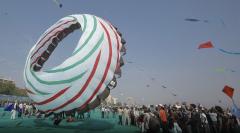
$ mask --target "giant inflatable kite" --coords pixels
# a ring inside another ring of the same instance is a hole
[[[109,94],[111,89],[113,89],[117,85],[116,78],[121,77],[121,71],[120,67],[124,64],[122,57],[126,52],[124,45],[126,42],[122,37],[121,32],[109,22],[93,15],[83,14],[71,15],[61,19],[43,33],[37,42],[31,49],[27,57],[24,72],[24,78],[26,85],[28,95],[33,100],[35,105],[38,109],[47,113],[54,112],[56,113],[76,109],[84,112],[98,106]],[[58,45],[58,43],[75,30],[82,30],[82,35],[76,47],[69,58],[68,58],[59,65],[53,68],[46,70],[42,69],[44,64]]]

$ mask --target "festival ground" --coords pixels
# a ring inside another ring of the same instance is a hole
[[[117,117],[113,118],[112,114],[107,118],[102,119],[101,117],[100,110],[96,109],[94,109],[96,110],[91,112],[91,117],[90,119],[80,120],[76,122],[66,122],[66,120],[64,120],[57,126],[53,126],[53,122],[50,118],[42,119],[38,119],[33,116],[29,118],[28,117],[24,117],[21,119],[17,118],[16,120],[11,120],[10,117],[10,112],[3,111],[3,108],[0,108],[0,132],[3,133],[14,133],[18,132],[19,133],[23,132],[30,133],[37,133],[41,132],[48,133],[97,133],[136,133],[141,131],[137,128],[133,126],[121,126],[117,124],[118,120],[118,118]]]

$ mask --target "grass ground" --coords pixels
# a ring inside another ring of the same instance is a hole
[[[99,110],[92,111],[91,114],[91,118],[87,120],[83,120],[69,123],[64,120],[59,124],[61,125],[55,126],[54,127],[53,122],[50,118],[44,119],[36,119],[35,117],[31,117],[29,118],[25,117],[22,119],[10,120],[10,112],[5,112],[1,107],[0,110],[0,133],[18,133],[22,132],[29,133],[37,133],[41,132],[48,133],[137,133],[141,131],[136,127],[130,126],[121,126],[117,124],[118,119],[117,118],[113,118],[111,114],[109,118],[101,119],[101,115]]]

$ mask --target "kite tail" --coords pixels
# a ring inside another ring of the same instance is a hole
[[[240,118],[240,110],[235,103],[233,99],[232,98],[233,107],[231,111],[231,113],[237,117],[238,118]]]
[[[229,54],[240,55],[240,52],[233,52],[227,51],[223,49],[221,49],[219,48],[218,50],[224,53]]]

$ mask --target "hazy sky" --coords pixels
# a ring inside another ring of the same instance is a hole
[[[119,28],[127,42],[127,54],[124,56],[125,64],[122,69],[122,76],[118,81],[118,85],[110,94],[125,101],[127,97],[132,97],[138,103],[169,103],[181,100],[195,102],[199,102],[205,105],[216,104],[230,106],[230,99],[222,93],[222,89],[226,84],[236,88],[234,97],[240,105],[240,55],[230,55],[219,52],[216,48],[221,48],[231,51],[240,52],[240,0],[118,0],[59,0],[64,6],[60,8],[51,0],[23,0],[19,1],[13,0],[1,0],[0,5],[0,76],[12,79],[16,81],[17,86],[24,87],[23,76],[23,70],[27,54],[31,48],[43,32],[61,18],[68,15],[88,13],[107,19]],[[81,31],[77,31],[69,36],[61,43],[47,63],[47,67],[51,67],[59,64],[70,55],[81,35]],[[199,44],[211,40],[216,49],[197,49]],[[195,18],[208,21],[193,22],[185,21],[186,18]],[[216,72],[217,68],[223,68],[235,70],[235,72],[228,71],[222,72]],[[171,93],[178,94],[175,98]],[[168,87],[163,89],[162,85]],[[218,103],[220,99],[223,103]]]

